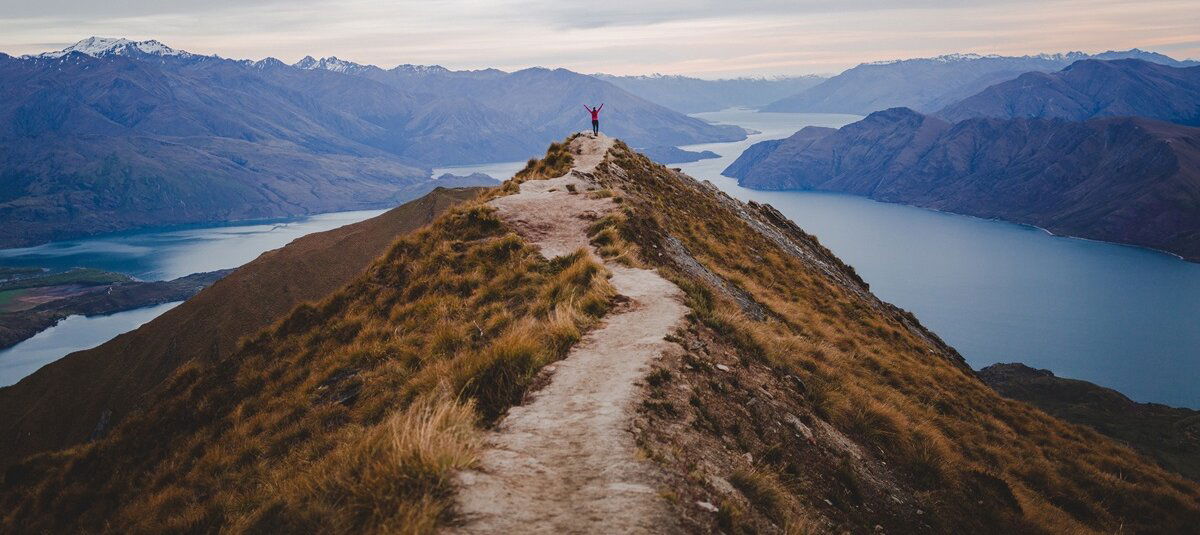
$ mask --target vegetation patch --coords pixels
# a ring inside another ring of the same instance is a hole
[[[635,260],[657,268],[685,291],[692,316],[691,334],[679,335],[685,354],[669,372],[691,392],[672,405],[690,409],[669,421],[647,406],[643,440],[653,459],[690,459],[694,467],[667,462],[667,467],[687,474],[709,463],[716,476],[727,478],[738,469],[772,472],[802,507],[797,516],[814,519],[832,530],[873,531],[869,516],[851,509],[856,500],[873,500],[892,487],[906,507],[870,506],[886,531],[909,529],[945,532],[1183,532],[1200,522],[1200,486],[1161,469],[1127,447],[1080,426],[1068,424],[1027,405],[1002,398],[981,382],[957,353],[905,312],[876,299],[851,268],[769,206],[740,203],[686,176],[653,163],[619,143],[596,172],[604,187],[623,192],[623,219],[613,222],[613,232],[639,251]],[[688,424],[675,431],[714,448],[751,453],[752,465],[677,449],[683,439],[661,433],[677,422]],[[736,501],[738,509],[723,517],[784,529],[764,501]],[[832,454],[825,464],[767,462],[805,444],[817,444]],[[827,504],[810,492],[822,486],[793,485],[800,477],[840,482]],[[730,288],[746,293],[766,313],[756,320]],[[685,268],[691,259],[725,283],[713,284]],[[761,368],[755,389],[747,387],[745,373]],[[677,239],[688,256],[670,252],[668,241]],[[790,424],[794,417],[808,432]],[[854,461],[838,470],[842,458]]]
[[[521,399],[540,367],[564,356],[569,348],[607,310],[614,295],[603,267],[583,252],[549,261],[502,224],[487,205],[474,204],[452,210],[425,229],[400,239],[358,279],[322,301],[301,305],[274,325],[244,340],[238,352],[218,362],[185,364],[152,395],[154,400],[98,441],[58,453],[35,456],[9,470],[4,482],[3,523],[32,531],[191,532],[427,532],[453,518],[451,474],[474,463],[480,429]]]

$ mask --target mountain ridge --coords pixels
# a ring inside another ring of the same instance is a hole
[[[809,112],[866,114],[894,107],[908,107],[920,112],[931,113],[998,83],[1013,79],[1025,73],[1057,71],[1076,61],[1093,57],[1101,59],[1136,58],[1177,66],[1198,65],[1196,60],[1179,61],[1160,54],[1131,49],[1126,51],[1108,51],[1094,56],[1079,52],[1025,56],[973,55],[964,54],[860,64],[809,89],[764,106],[760,111],[777,112]]]
[[[0,222],[0,247],[20,246],[146,226],[308,215],[319,212],[377,208],[410,199],[439,186],[429,175],[433,164],[469,164],[527,159],[551,140],[587,125],[581,101],[607,102],[605,129],[632,139],[653,139],[672,144],[745,139],[741,128],[713,125],[651,103],[607,83],[566,70],[528,69],[509,74],[498,71],[453,72],[443,69],[402,66],[392,70],[366,69],[361,75],[320,68],[319,60],[303,69],[268,60],[253,62],[178,52],[158,42],[92,38],[49,56],[0,57],[0,140],[7,150],[0,154]],[[324,66],[353,71],[348,62],[330,60]]]
[[[805,129],[783,141],[751,147],[723,172],[747,187],[763,189],[812,189],[841,192],[924,207],[1039,226],[1057,234],[1138,245],[1164,250],[1196,262],[1200,255],[1200,129],[1142,118],[1112,117],[1072,123],[1061,119],[969,119],[954,124],[901,107],[874,113],[839,130]]]
[[[586,433],[596,414],[626,414],[614,439],[630,446],[603,450],[606,457],[637,468],[651,483],[603,491],[668,514],[655,531],[708,532],[928,532],[939,533],[1186,532],[1200,520],[1200,486],[1087,427],[1067,424],[1023,403],[1002,398],[977,378],[956,352],[909,314],[875,297],[850,267],[768,205],[741,202],[702,182],[652,162],[618,141],[600,155],[590,135],[555,144],[503,186],[446,212],[422,229],[399,237],[364,270],[320,301],[301,303],[215,361],[192,359],[150,392],[140,408],[84,445],[24,458],[4,471],[0,499],[3,522],[37,531],[323,531],[470,530],[472,518],[459,517],[456,500],[472,493],[466,476],[482,457],[520,458],[521,452],[488,447],[485,435],[497,423],[543,407],[574,433]],[[653,326],[644,336],[609,336],[596,344],[630,344],[659,354],[619,386],[634,395],[630,404],[571,406],[584,395],[547,406],[560,372],[570,378],[596,368],[572,356],[598,347],[580,342],[637,306],[638,293],[622,298],[607,277],[614,269],[653,273],[677,287],[686,313],[678,329]],[[513,491],[537,493],[556,473],[580,471],[604,443],[552,444],[579,451],[556,466],[517,470]],[[605,505],[591,498],[577,508],[495,511],[501,521],[534,518],[522,528],[595,524],[578,509]],[[504,212],[498,205],[543,202],[544,210]],[[580,490],[608,475],[583,470]],[[537,429],[523,437],[534,440],[556,436]],[[584,220],[572,212],[580,206],[597,216]]]
[[[938,111],[937,115],[953,122],[975,117],[1023,118],[1062,118],[1075,121],[1108,116],[1138,116],[1195,126],[1200,125],[1200,66],[1178,67],[1162,65],[1138,59],[1099,60],[1085,59],[1071,64],[1060,71],[1049,73],[1031,72],[993,86]]]

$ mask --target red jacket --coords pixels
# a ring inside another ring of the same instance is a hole
[[[592,109],[585,105],[585,109],[587,109],[590,113],[593,121],[598,121],[599,111],[603,108],[604,104],[601,104],[598,108]]]

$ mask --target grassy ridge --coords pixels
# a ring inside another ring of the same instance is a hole
[[[911,315],[876,300],[852,271],[812,238],[788,223],[771,222],[765,233],[754,228],[717,194],[619,145],[599,172],[612,188],[625,190],[629,201],[619,234],[642,251],[665,251],[667,235],[678,239],[703,267],[750,295],[766,312],[763,319],[754,319],[717,288],[684,271],[666,254],[641,255],[670,276],[687,292],[694,317],[738,348],[744,359],[767,364],[781,374],[802,378],[811,410],[871,451],[876,451],[920,494],[944,531],[1028,529],[1060,533],[1103,531],[1184,533],[1200,525],[1200,487],[1151,463],[1126,447],[1081,426],[1067,424],[1025,404],[1002,398],[978,379],[955,352],[921,327]],[[996,481],[1017,500],[1020,512],[973,510],[980,480]],[[774,499],[767,503],[767,515],[781,516],[781,504],[805,504],[804,495],[792,500]],[[766,234],[775,232],[804,247],[801,254],[790,253]],[[765,464],[758,469],[786,482],[784,466]],[[744,484],[763,488],[763,473],[738,479]],[[770,209],[746,208],[759,221],[771,221]],[[810,514],[802,508],[790,513],[799,519]]]
[[[478,430],[519,400],[541,366],[562,357],[587,327],[606,311],[614,294],[602,267],[583,252],[549,261],[505,227],[485,205],[475,203],[449,211],[429,227],[397,241],[363,276],[321,302],[301,305],[271,327],[245,340],[238,352],[214,364],[191,362],[151,395],[155,402],[120,425],[105,439],[65,451],[32,458],[5,473],[4,524],[51,531],[184,532],[284,530],[298,532],[424,532],[452,517],[450,473],[473,462]]]

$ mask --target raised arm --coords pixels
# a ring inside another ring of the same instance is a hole
[[[600,111],[604,107],[604,103],[603,102],[600,106],[596,111]]]
[[[590,112],[591,112],[591,108],[587,105],[583,105],[585,109],[586,110]]]

